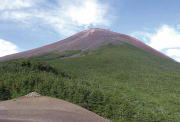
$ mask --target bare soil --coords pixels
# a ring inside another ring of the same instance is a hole
[[[34,95],[30,94],[32,95],[28,95],[19,98],[6,101],[0,102],[0,122],[110,122],[110,121],[103,118],[94,113],[87,110],[81,107],[62,100],[54,98],[42,96],[37,95],[39,94]]]

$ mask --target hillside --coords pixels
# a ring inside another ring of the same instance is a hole
[[[118,122],[178,122],[180,119],[180,102],[179,98],[180,84],[180,64],[151,48],[143,48],[147,45],[139,47],[133,43],[126,42],[116,43],[108,40],[106,43],[102,43],[97,47],[84,50],[79,49],[67,50],[62,52],[56,51],[45,53],[31,57],[27,59],[20,59],[12,60],[0,63],[0,100],[6,100],[22,96],[30,92],[35,91],[43,95],[55,97],[77,104],[106,118]]]

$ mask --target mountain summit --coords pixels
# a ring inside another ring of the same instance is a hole
[[[145,44],[138,40],[130,36],[111,31],[106,29],[92,28],[78,33],[70,37],[52,44],[47,45],[42,47],[19,53],[6,56],[0,58],[0,60],[5,60],[21,58],[29,57],[34,56],[45,53],[52,52],[59,52],[59,53],[70,50],[89,50],[94,49],[101,46],[105,44],[112,43],[127,43],[131,45],[135,46],[146,51],[154,54],[155,55],[163,57],[168,58],[167,56],[159,52]]]

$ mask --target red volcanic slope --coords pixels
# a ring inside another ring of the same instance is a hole
[[[124,34],[122,34],[115,32],[109,31],[111,30],[94,28],[92,29],[86,30],[76,34],[70,37],[52,44],[38,48],[31,50],[10,55],[6,56],[0,58],[0,60],[5,60],[21,58],[29,57],[44,53],[55,51],[59,52],[63,52],[69,50],[80,50],[93,49],[101,46],[108,43],[118,43],[116,42],[124,43],[122,42],[128,43],[144,50],[152,53],[155,55],[167,58],[170,58],[165,55],[148,46],[140,41],[134,38]]]

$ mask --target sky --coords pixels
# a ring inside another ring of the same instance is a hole
[[[3,56],[23,51],[35,48],[49,44],[63,39],[76,33],[89,28],[102,28],[109,29],[113,31],[121,33],[130,35],[142,41],[148,45],[180,62],[180,10],[179,6],[180,4],[180,0],[111,0],[0,0],[0,57]]]

